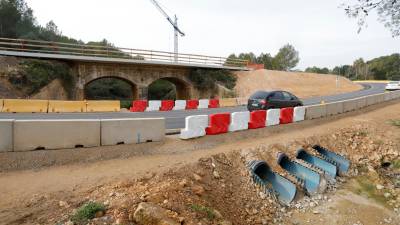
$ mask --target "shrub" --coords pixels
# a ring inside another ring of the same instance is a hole
[[[197,70],[193,70],[189,76],[189,79],[194,83],[195,87],[201,90],[211,89],[215,89],[216,87],[216,82],[220,83],[229,89],[233,89],[235,87],[237,79],[236,75],[227,70],[215,70],[199,69],[195,69]]]
[[[93,202],[89,202],[80,207],[72,217],[71,219],[74,223],[78,224],[82,224],[87,222],[89,220],[95,218],[96,213],[98,212],[105,211],[105,206],[99,203]]]

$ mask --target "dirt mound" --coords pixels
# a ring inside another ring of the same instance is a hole
[[[237,83],[235,89],[239,97],[247,98],[257,90],[286,90],[294,94],[299,97],[304,98],[325,95],[330,95],[355,91],[362,89],[362,86],[354,83],[347,79],[341,76],[338,77],[338,87],[336,87],[336,82],[337,76],[335,75],[320,74],[297,72],[291,72],[267,70],[257,70],[255,71],[243,71],[237,73],[238,77]]]

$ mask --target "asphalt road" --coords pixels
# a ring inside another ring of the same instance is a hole
[[[119,118],[117,119],[126,118],[145,118],[166,117],[166,128],[169,129],[183,128],[185,125],[185,117],[192,115],[206,115],[222,112],[238,112],[247,110],[246,106],[238,106],[239,107],[191,110],[193,111],[184,110],[164,112],[149,112],[135,113],[127,112],[105,113],[28,113],[0,113],[0,119],[112,119]],[[355,98],[374,94],[383,93],[385,90],[385,84],[379,83],[365,83],[363,90],[342,94],[327,96],[308,98],[302,100],[305,105],[319,104],[322,99],[326,102],[332,102]]]

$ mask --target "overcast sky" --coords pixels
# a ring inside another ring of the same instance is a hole
[[[304,69],[309,66],[330,67],[342,64],[350,64],[357,58],[362,57],[367,60],[384,55],[400,52],[400,38],[392,38],[390,32],[372,15],[368,20],[368,26],[358,35],[356,21],[347,17],[339,6],[346,0],[242,0],[158,0],[170,15],[177,14],[179,19],[179,26],[187,35],[180,39],[180,52],[193,53],[221,56],[227,56],[232,53],[248,52],[252,51],[257,55],[262,52],[276,54],[280,47],[287,43],[293,44],[299,52],[301,60],[297,68]],[[40,24],[44,25],[51,20],[55,22],[64,35],[85,41],[97,41],[105,38],[117,46],[144,49],[173,51],[173,28],[153,5],[149,0],[27,0]]]

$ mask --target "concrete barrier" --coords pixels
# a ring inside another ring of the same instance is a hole
[[[199,102],[198,109],[205,109],[209,107],[209,100],[207,99],[200,99]]]
[[[246,106],[248,103],[248,98],[237,98],[237,101],[238,105]]]
[[[50,100],[49,103],[48,112],[51,113],[61,113],[68,112],[72,113],[77,112],[86,112],[86,102],[84,101],[62,101]]]
[[[229,131],[231,132],[243,130],[247,130],[249,125],[250,117],[250,113],[249,111],[245,111],[243,112],[235,112],[231,114],[231,122],[229,126]]]
[[[392,94],[389,92],[385,93],[384,94],[384,101],[388,101],[392,100]]]
[[[2,112],[4,101],[3,99],[0,99],[0,112]]]
[[[0,152],[5,152],[12,151],[13,149],[13,121],[15,120],[0,120]]]
[[[200,137],[205,136],[206,134],[205,130],[208,125],[208,116],[206,115],[198,115],[196,116],[189,116],[185,118],[185,128],[181,130],[180,137],[182,139],[188,139]]]
[[[14,151],[29,151],[41,149],[61,149],[81,147],[93,147],[100,146],[100,120],[16,120],[14,123],[13,135],[14,141]]]
[[[267,111],[266,122],[266,126],[272,126],[279,125],[280,123],[280,109],[270,109]]]
[[[131,119],[101,119],[101,145],[105,146],[109,145],[128,144],[163,141],[165,137],[165,118],[133,118]]]
[[[148,102],[148,106],[146,110],[147,111],[159,111],[161,106],[161,101],[157,100],[152,100]]]
[[[86,102],[87,106],[86,111],[89,112],[119,112],[120,110],[120,101],[111,101],[113,100],[107,101],[108,100],[100,101],[90,101],[92,100]]]
[[[360,107],[359,105],[361,101],[365,101],[362,99],[353,99],[349,100],[343,101],[343,112],[348,112],[353,111],[359,108]]]
[[[366,107],[367,105],[367,101],[366,97],[363,97],[355,99],[357,100],[357,109],[361,109]]]
[[[221,107],[234,107],[238,105],[237,100],[236,98],[224,98],[226,99],[221,99],[219,100],[220,106]]]
[[[4,99],[4,103],[3,107],[2,112],[19,113],[47,113],[48,109],[48,100],[32,100],[12,99]]]
[[[186,108],[186,100],[177,100],[175,101],[175,105],[173,109],[174,110],[185,110]]]
[[[343,107],[343,102],[332,102],[334,103],[330,103],[326,104],[326,115],[328,116],[335,115],[343,113],[344,109],[343,111],[344,105]]]
[[[326,105],[313,105],[311,106],[307,106],[306,109],[306,114],[305,118],[308,120],[324,117],[327,115]]]
[[[293,117],[293,122],[299,122],[304,120],[305,118],[305,107],[303,106],[299,106],[301,107],[296,107],[294,108]]]

